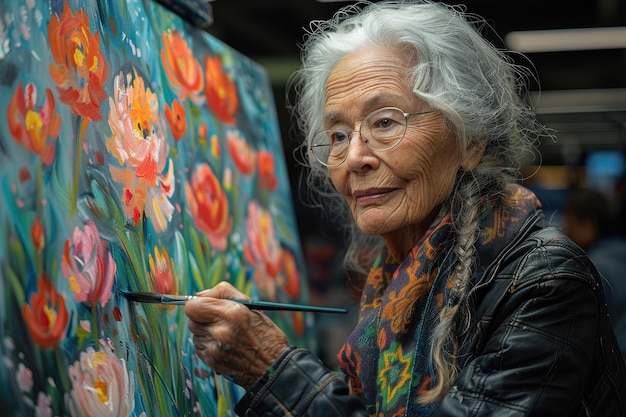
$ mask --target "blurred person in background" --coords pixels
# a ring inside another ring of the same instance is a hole
[[[580,187],[570,190],[563,205],[562,231],[567,235],[588,254],[602,276],[608,307],[609,317],[615,331],[623,357],[626,361],[626,239],[622,234],[619,225],[620,219],[616,215],[616,207],[608,197],[597,189]]]

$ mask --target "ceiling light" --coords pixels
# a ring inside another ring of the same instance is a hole
[[[517,31],[511,32],[506,35],[505,40],[509,48],[513,50],[526,53],[537,52],[546,52],[605,49],[617,49],[626,48],[626,27],[599,27],[597,28],[563,29],[553,30],[523,31]]]

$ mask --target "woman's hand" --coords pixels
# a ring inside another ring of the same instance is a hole
[[[184,310],[189,319],[189,328],[193,335],[193,341],[196,353],[211,369],[237,384],[247,389],[265,372],[274,361],[289,345],[284,333],[264,314],[256,310],[250,310],[245,306],[229,299],[245,299],[249,298],[226,282],[221,282],[213,288],[197,293],[197,297],[187,302]]]

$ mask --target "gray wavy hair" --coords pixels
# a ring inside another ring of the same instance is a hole
[[[551,137],[551,132],[539,123],[524,96],[532,72],[515,64],[509,55],[486,40],[479,31],[489,26],[480,17],[466,13],[462,7],[449,6],[430,0],[400,1],[362,2],[342,8],[330,20],[313,22],[302,44],[302,67],[292,76],[289,87],[296,104],[291,109],[298,127],[306,136],[296,153],[301,163],[308,167],[306,181],[309,190],[315,193],[315,201],[340,224],[346,226],[348,246],[344,262],[348,269],[363,272],[369,268],[371,260],[364,247],[377,254],[383,241],[379,237],[365,236],[357,230],[344,198],[334,190],[327,169],[308,154],[307,145],[312,135],[322,129],[326,82],[335,65],[347,56],[369,47],[401,48],[416,56],[415,65],[409,72],[415,95],[443,114],[461,149],[477,144],[485,149],[479,164],[473,170],[459,172],[455,188],[446,203],[451,212],[456,234],[455,249],[457,258],[454,272],[456,276],[452,296],[454,302],[442,309],[439,322],[432,336],[431,358],[438,371],[437,385],[417,400],[421,403],[437,402],[451,387],[458,374],[457,356],[459,335],[458,330],[466,327],[471,315],[467,303],[469,282],[475,269],[479,211],[482,202],[505,193],[507,184],[519,181],[522,162],[535,155],[533,151],[538,140],[544,136]]]

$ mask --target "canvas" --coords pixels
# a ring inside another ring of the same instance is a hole
[[[190,295],[225,279],[253,298],[294,303],[307,302],[303,262],[277,119],[268,76],[258,64],[151,0],[0,0],[0,272],[0,407],[2,416],[59,416],[90,417],[232,415],[232,407],[243,391],[211,371],[195,354],[182,307],[131,303],[120,292],[134,290]],[[305,346],[311,341],[312,316],[283,311],[272,316],[293,342]]]

